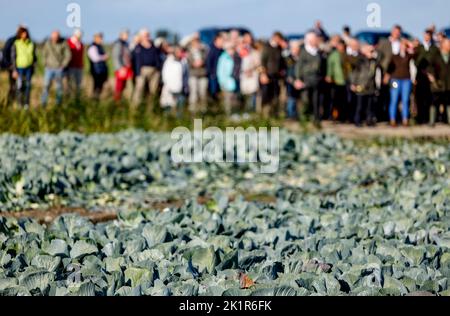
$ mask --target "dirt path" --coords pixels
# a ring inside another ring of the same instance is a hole
[[[357,128],[356,126],[349,124],[337,124],[330,122],[324,122],[322,128],[322,132],[331,134],[335,134],[343,138],[352,139],[365,139],[378,137],[393,138],[416,139],[446,139],[450,141],[450,125],[438,124],[433,128],[425,125],[410,127],[400,127],[392,128],[386,123],[381,123],[374,127],[367,127]],[[298,123],[286,123],[284,127],[293,132],[302,132],[302,129]]]

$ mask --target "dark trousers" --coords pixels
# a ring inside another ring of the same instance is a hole
[[[373,95],[356,95],[356,105],[354,121],[357,126],[361,125],[362,121],[362,117],[363,111],[365,111],[365,115],[366,121],[370,126],[373,122],[373,105],[374,99]]]
[[[220,91],[220,86],[218,81],[217,76],[213,75],[209,75],[208,78],[208,90],[210,95],[213,100],[217,101],[218,99],[218,95]]]
[[[100,99],[101,94],[103,90],[104,85],[106,82],[108,78],[108,74],[106,73],[94,73],[92,74],[93,78],[93,84],[94,82],[93,90],[94,98],[98,100]]]
[[[268,105],[272,105],[276,102],[278,102],[280,91],[279,81],[278,78],[273,77],[269,77],[269,83],[265,85],[261,85],[262,101],[262,102],[264,106]]]
[[[9,86],[8,94],[7,99],[7,104],[11,104],[15,100],[17,87],[17,82],[15,78],[13,76],[13,70],[8,70]]]
[[[313,117],[315,123],[320,123],[321,119],[320,106],[320,90],[319,86],[313,86],[306,88],[304,91],[303,100],[307,102],[309,110],[312,110]]]
[[[334,84],[331,91],[331,114],[333,110],[337,110],[338,114],[338,120],[342,122],[344,122],[349,119],[348,99],[347,94],[347,90],[345,85],[341,86],[342,85],[336,85]]]
[[[446,92],[441,92],[433,93],[433,99],[432,104],[430,108],[430,124],[434,124],[439,119],[444,122],[447,121],[448,124],[450,124],[450,91],[444,91]],[[440,117],[439,108],[444,105],[444,111],[446,112],[446,116]]]
[[[433,96],[430,87],[430,83],[427,78],[418,79],[415,96],[416,98],[417,112],[417,116],[416,121],[420,124],[424,124],[429,122],[429,111],[430,107],[433,102]]]

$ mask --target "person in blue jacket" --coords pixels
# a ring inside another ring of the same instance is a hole
[[[223,93],[224,101],[225,111],[228,116],[231,112],[236,102],[237,96],[237,81],[234,74],[235,66],[235,59],[236,49],[233,43],[229,42],[224,45],[224,52],[220,56],[217,67],[217,76],[218,82]]]

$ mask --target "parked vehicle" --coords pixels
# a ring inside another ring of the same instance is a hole
[[[240,33],[242,35],[247,33],[251,33],[251,31],[244,27],[212,27],[210,28],[204,28],[199,31],[201,41],[208,46],[211,45],[216,35],[221,32],[229,32],[232,30],[238,30]]]
[[[355,36],[356,39],[363,43],[369,44],[372,45],[377,45],[380,41],[382,39],[389,38],[390,34],[391,34],[390,31],[360,31],[362,32],[358,32]],[[412,38],[410,34],[403,32],[403,37],[410,39]]]

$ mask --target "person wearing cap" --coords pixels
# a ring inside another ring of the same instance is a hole
[[[131,52],[128,41],[129,39],[129,34],[128,30],[124,30],[119,33],[119,38],[114,42],[112,50],[112,57],[115,74],[115,91],[114,98],[116,101],[120,101],[126,86],[127,81],[133,77],[132,68],[132,63]]]
[[[133,52],[133,59],[135,63],[136,78],[136,82],[132,105],[137,106],[143,102],[145,90],[148,88],[151,97],[157,95],[160,81],[162,64],[161,53],[160,49],[155,45],[151,39],[150,33],[147,29],[140,30],[140,39],[139,43],[135,48]]]
[[[83,76],[84,66],[84,51],[85,47],[82,41],[82,30],[76,29],[71,37],[67,40],[71,53],[71,59],[67,68],[66,74],[68,80],[71,93],[74,94],[77,99],[80,97],[81,92],[81,88]]]
[[[43,56],[45,68],[44,83],[44,87],[41,101],[43,106],[47,106],[50,88],[54,80],[56,86],[56,104],[59,105],[62,103],[63,91],[63,74],[66,67],[68,66],[71,59],[71,52],[66,40],[62,39],[59,31],[56,30],[51,33],[50,39],[45,42],[43,50]]]
[[[103,45],[103,33],[96,33],[94,37],[93,43],[89,46],[87,54],[90,62],[90,68],[91,74],[93,78],[93,95],[95,100],[99,101],[104,85],[108,79],[108,70],[107,61],[109,58]]]
[[[12,76],[16,81],[16,90],[17,100],[20,105],[27,109],[30,104],[30,98],[32,86],[32,77],[34,73],[34,67],[37,61],[36,50],[36,44],[31,40],[28,29],[21,27],[18,30],[14,44],[11,50],[11,59],[13,72]]]
[[[262,113],[263,117],[268,118],[272,113],[276,115],[279,113],[273,113],[278,107],[280,91],[280,80],[285,74],[285,61],[282,53],[286,42],[283,36],[280,32],[275,32],[272,36],[270,40],[265,46],[262,53],[261,62],[261,74],[260,78],[262,98]]]

